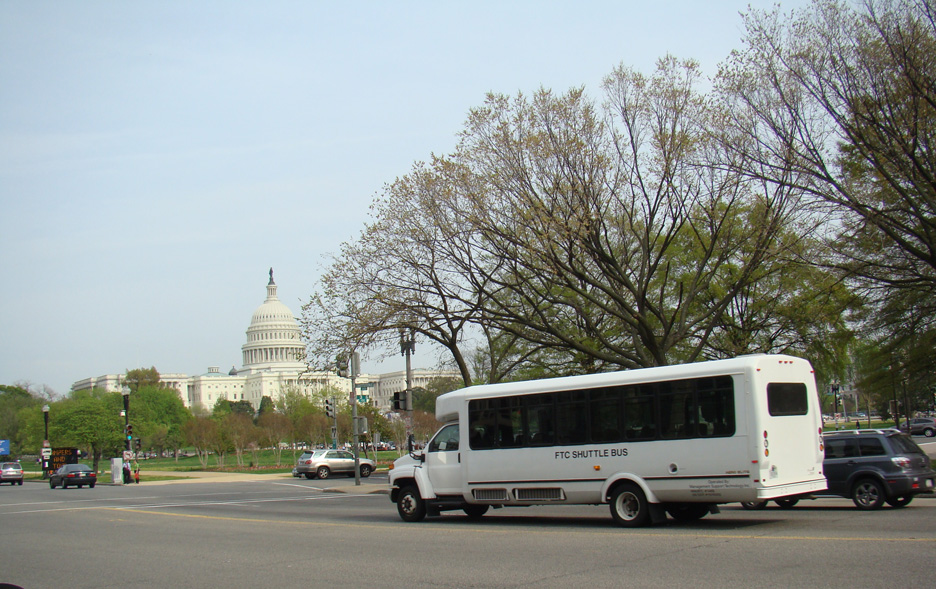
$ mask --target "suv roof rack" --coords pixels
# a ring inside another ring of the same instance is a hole
[[[879,434],[902,433],[901,431],[895,428],[877,428],[875,429],[865,429],[843,430],[834,430],[823,432],[823,436],[836,435],[842,435],[849,434],[847,435],[862,434]]]

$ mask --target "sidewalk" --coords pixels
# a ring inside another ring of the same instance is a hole
[[[263,481],[296,482],[308,480],[295,478],[289,473],[246,473],[195,471],[180,472],[176,471],[141,470],[141,486],[145,486],[188,483]],[[355,488],[355,479],[351,477],[337,476],[322,480],[315,479],[315,488],[322,491],[333,492],[348,492],[349,488]],[[388,494],[389,490],[385,484],[375,483],[366,483],[357,488],[370,493],[381,493]],[[147,475],[154,476],[178,477],[170,480],[146,481]],[[111,484],[108,474],[100,479],[101,484]],[[134,482],[126,486],[137,486]]]

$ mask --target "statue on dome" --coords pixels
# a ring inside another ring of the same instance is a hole
[[[271,266],[269,270],[269,275],[270,279],[269,280],[269,284],[274,284],[273,273],[273,269]]]

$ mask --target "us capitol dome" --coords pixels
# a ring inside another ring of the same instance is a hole
[[[325,389],[346,393],[338,397],[340,401],[348,402],[351,389],[350,379],[341,377],[331,371],[310,372],[304,361],[305,345],[302,340],[299,324],[289,307],[279,300],[272,270],[270,267],[265,300],[254,312],[246,332],[246,342],[241,347],[241,368],[232,367],[226,374],[217,366],[209,367],[206,373],[195,376],[185,374],[160,372],[160,381],[164,385],[177,390],[185,405],[190,408],[199,407],[210,411],[220,398],[232,401],[249,401],[256,411],[265,395],[276,402],[288,391],[298,391],[311,396]],[[389,410],[393,393],[406,389],[405,371],[397,371],[378,375],[362,374],[356,378],[358,402]],[[71,391],[96,388],[120,392],[125,374],[108,374],[94,378],[87,378],[73,383]],[[412,387],[425,387],[432,379],[440,377],[461,378],[456,371],[414,369],[412,373]]]

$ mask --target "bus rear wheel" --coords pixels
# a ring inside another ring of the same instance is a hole
[[[488,505],[469,504],[464,507],[463,510],[470,520],[477,520],[481,519],[484,514],[488,511],[489,507]]]
[[[709,513],[710,509],[709,504],[699,503],[675,503],[666,505],[666,512],[677,521],[686,522],[691,522],[699,520]]]
[[[418,488],[414,486],[407,486],[400,491],[397,501],[398,512],[401,518],[407,522],[418,522],[423,520],[426,515],[426,503],[420,496]]]
[[[649,505],[645,495],[639,486],[629,483],[615,487],[610,496],[610,506],[612,517],[617,524],[623,527],[638,527],[646,525],[649,520]]]

